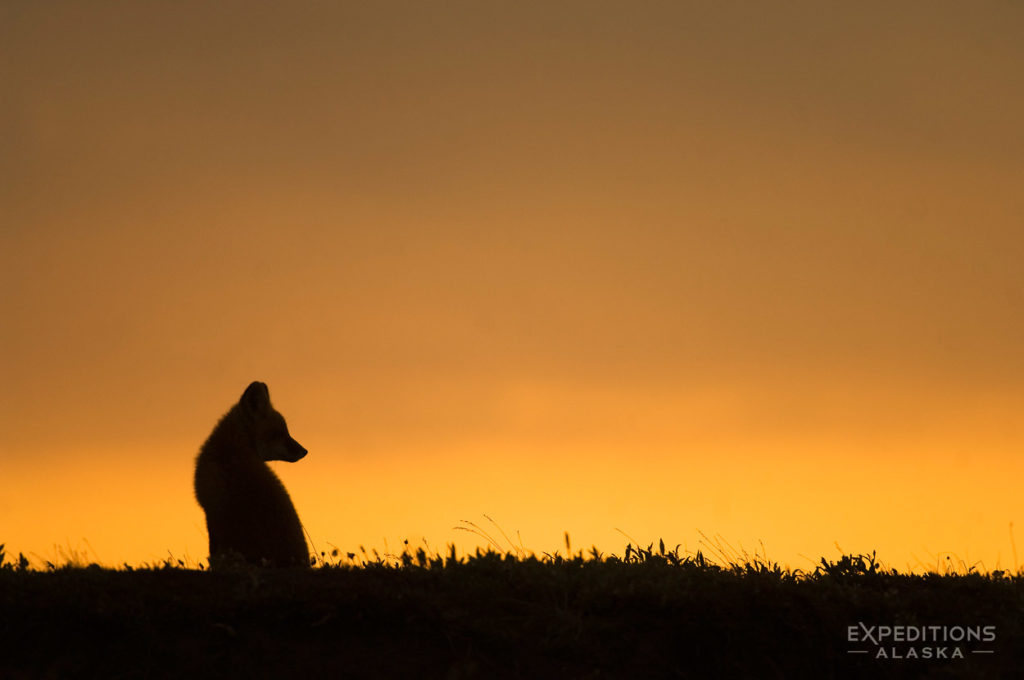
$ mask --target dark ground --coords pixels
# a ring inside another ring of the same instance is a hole
[[[297,570],[235,569],[218,572],[165,568],[128,571],[87,567],[34,571],[0,567],[0,678],[391,678],[644,678],[648,677],[809,678],[1024,678],[1024,576],[910,576],[881,571],[869,560],[848,557],[799,577],[759,563],[723,569],[695,560],[635,550],[630,560],[518,559],[490,553],[458,561],[407,556],[405,568],[371,566]],[[905,658],[877,659],[878,645],[847,639],[849,626],[994,626],[992,641],[883,644],[886,654]],[[961,649],[964,659],[922,659],[926,649]]]

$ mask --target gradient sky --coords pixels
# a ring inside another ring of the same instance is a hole
[[[564,550],[562,535],[621,554],[627,538],[700,548],[700,532],[802,569],[823,556],[875,550],[893,567],[932,567],[946,555],[990,568],[1024,565],[1024,541],[1015,559],[1010,523],[1024,517],[1024,42],[1024,7],[1020,3],[464,2],[449,3],[15,2],[0,4],[0,543],[46,560],[72,548],[108,564],[207,554],[205,524],[190,490],[194,456],[213,426],[253,379],[263,380],[309,456],[297,464],[275,463],[318,550],[393,549],[404,539],[472,548],[484,541],[452,527],[488,514],[532,551]]]

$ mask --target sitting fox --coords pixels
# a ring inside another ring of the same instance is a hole
[[[308,451],[291,437],[284,418],[271,404],[267,386],[261,382],[252,382],[239,400],[221,419],[203,445],[196,460],[194,484],[196,498],[205,512],[209,538],[210,566],[231,558],[241,558],[252,564],[270,566],[309,566],[309,555],[299,517],[283,484],[265,462],[270,460],[299,461]]]

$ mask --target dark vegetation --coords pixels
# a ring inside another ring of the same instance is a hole
[[[407,549],[393,557],[326,556],[315,569],[261,569],[242,565],[213,572],[187,568],[173,559],[143,568],[110,569],[72,564],[33,570],[24,559],[0,560],[0,678],[332,678],[337,677],[508,678],[517,677],[620,678],[674,677],[777,678],[915,677],[1016,678],[1024,667],[1024,573],[901,574],[880,566],[873,555],[844,556],[834,563],[823,559],[814,571],[792,571],[760,559],[717,564],[661,546],[629,547],[621,557],[578,552],[569,556],[481,551],[469,557]],[[847,641],[849,626],[995,627],[990,641],[871,644]],[[919,658],[944,647],[949,655],[956,646],[964,658]]]

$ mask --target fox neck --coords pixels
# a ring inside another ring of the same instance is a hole
[[[236,460],[240,463],[246,463],[265,466],[264,462],[260,457],[254,435],[250,428],[245,427],[245,414],[238,414],[234,412],[240,407],[236,406],[224,416],[211,433],[203,449],[217,451],[219,456],[225,456]]]

